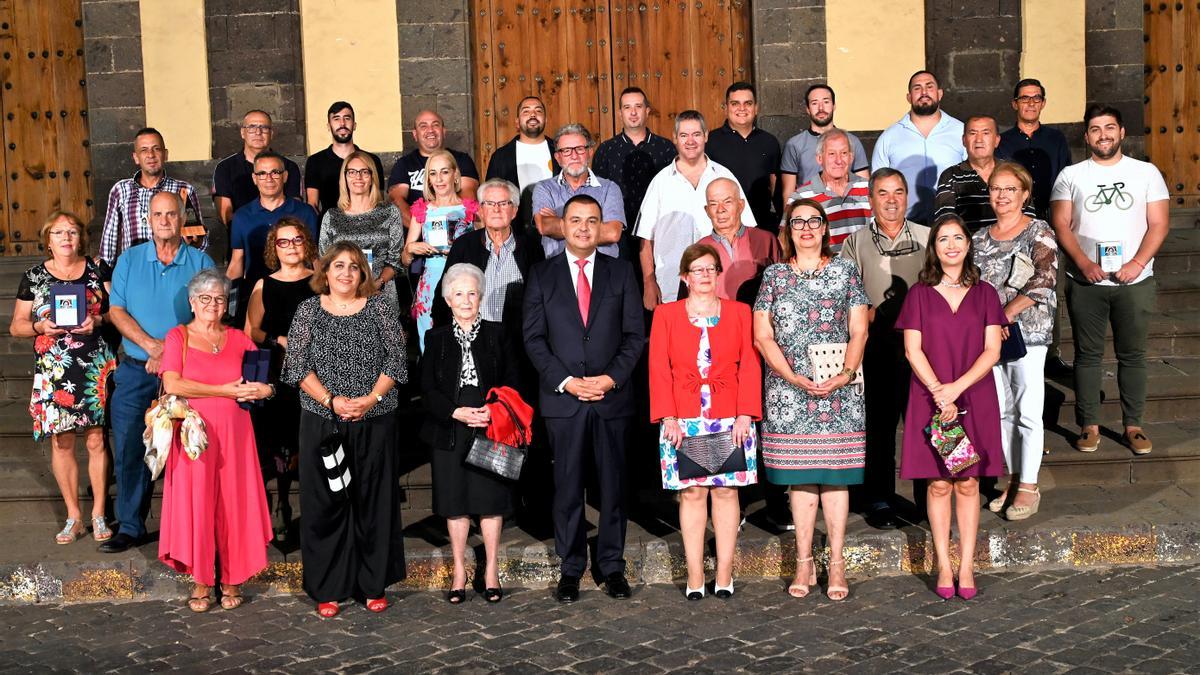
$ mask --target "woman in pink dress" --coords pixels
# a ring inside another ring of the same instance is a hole
[[[177,437],[165,465],[159,559],[178,572],[192,575],[195,585],[188,602],[190,610],[201,613],[210,608],[217,576],[216,559],[221,561],[221,607],[231,610],[241,605],[240,585],[265,567],[272,531],[250,416],[238,403],[268,398],[274,393],[271,385],[241,380],[244,353],[258,348],[242,331],[221,324],[228,303],[229,281],[217,269],[206,269],[197,274],[187,287],[194,320],[171,330],[166,337],[161,368],[165,392],[187,398],[189,406],[203,418],[208,440],[207,449],[194,460],[185,455]]]

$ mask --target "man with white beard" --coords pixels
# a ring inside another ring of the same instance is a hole
[[[595,145],[592,135],[582,124],[572,123],[560,128],[554,136],[554,154],[561,171],[552,177],[534,184],[532,204],[534,224],[542,238],[542,246],[547,259],[564,250],[562,222],[563,210],[568,200],[579,194],[588,194],[600,203],[602,212],[598,240],[598,252],[614,257],[618,255],[618,243],[626,224],[623,196],[620,187],[614,182],[597,176],[590,167]]]

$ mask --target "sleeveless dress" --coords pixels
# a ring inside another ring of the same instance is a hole
[[[297,449],[300,412],[299,393],[296,387],[282,383],[280,379],[285,350],[274,342],[277,337],[286,337],[297,308],[301,302],[315,295],[310,285],[311,276],[297,281],[281,281],[268,276],[263,279],[262,299],[264,310],[261,327],[267,335],[267,342],[272,351],[270,382],[276,386],[276,396],[252,411],[256,426],[260,454],[273,460],[277,472],[286,471]]]
[[[744,444],[746,471],[683,479],[678,477],[678,461],[676,448],[667,439],[660,423],[659,453],[663,487],[670,490],[680,490],[695,486],[712,487],[737,487],[755,484],[757,480],[757,444],[756,425],[751,423],[750,434]],[[685,437],[724,432],[733,428],[736,417],[711,418],[712,399],[710,385],[706,383],[700,386],[700,416],[691,418],[679,418]],[[720,317],[689,317],[689,321],[701,330],[697,359],[697,366],[701,378],[708,378],[712,365],[709,329],[718,325]]]
[[[464,200],[461,204],[450,206],[431,206],[422,197],[412,207],[412,222],[421,226],[420,240],[438,247],[442,254],[424,258],[424,268],[418,283],[411,312],[416,321],[420,350],[424,352],[424,335],[432,325],[431,311],[437,286],[445,269],[446,255],[454,241],[464,234],[474,229],[474,218],[479,206],[475,200]]]

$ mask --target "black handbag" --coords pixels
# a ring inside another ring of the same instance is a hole
[[[488,471],[507,479],[515,481],[519,478],[527,453],[525,449],[512,446],[491,440],[484,435],[476,435],[473,441],[465,460],[466,464]]]
[[[1014,322],[1007,326],[1009,333],[1008,338],[1003,341],[1001,345],[999,360],[1000,363],[1008,363],[1023,358],[1027,353],[1027,348],[1018,322]]]
[[[744,450],[733,441],[732,430],[717,433],[684,437],[676,453],[678,475],[680,479],[693,479],[747,470]]]

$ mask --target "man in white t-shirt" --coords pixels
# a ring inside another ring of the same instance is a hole
[[[1124,156],[1120,148],[1126,133],[1119,110],[1110,106],[1093,103],[1085,113],[1085,141],[1091,156],[1081,162],[1062,169],[1051,192],[1051,219],[1066,261],[1068,309],[1075,343],[1075,414],[1082,431],[1074,447],[1083,452],[1094,452],[1099,446],[1101,367],[1107,329],[1111,323],[1118,366],[1117,376],[1126,442],[1135,454],[1149,454],[1153,445],[1142,429],[1147,383],[1145,348],[1149,317],[1155,304],[1156,284],[1153,275],[1153,261],[1168,232],[1168,189],[1159,170],[1152,164]]]
[[[706,211],[706,187],[717,178],[737,179],[730,170],[707,157],[704,151],[708,136],[704,117],[696,110],[686,110],[676,116],[673,141],[678,155],[674,161],[658,173],[649,185],[636,221],[635,234],[641,239],[640,260],[644,282],[643,303],[647,311],[653,311],[658,304],[675,301],[678,297],[679,263],[685,248],[712,233],[712,223]],[[750,209],[743,209],[741,219],[744,226],[755,227],[756,223]],[[746,196],[739,184],[739,197],[744,200]]]
[[[545,134],[547,115],[544,103],[537,96],[527,96],[518,104],[516,125],[518,133],[506,144],[496,149],[488,163],[485,179],[502,178],[518,186],[522,194],[522,202],[518,216],[523,228],[529,226],[532,216],[530,209],[532,186],[536,183],[551,177],[561,170],[554,157],[555,145]]]

